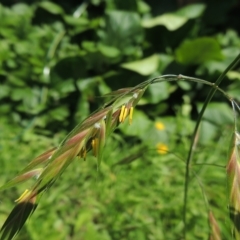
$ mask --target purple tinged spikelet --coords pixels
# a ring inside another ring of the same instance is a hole
[[[129,116],[129,122],[131,125],[133,113],[133,108],[140,99],[146,88],[143,89],[134,89],[136,88],[121,89],[108,95],[112,97],[112,100],[105,105],[106,107],[93,113],[80,124],[73,129],[59,146],[60,147],[51,149],[42,154],[29,163],[26,168],[22,170],[18,176],[4,185],[0,190],[15,186],[19,183],[27,180],[32,177],[36,176],[36,183],[28,190],[27,190],[16,200],[17,204],[12,211],[3,225],[0,231],[0,240],[12,239],[20,230],[25,223],[29,216],[33,213],[37,206],[38,195],[40,195],[49,188],[72,162],[77,156],[79,156],[85,159],[88,151],[92,150],[97,159],[97,165],[99,168],[103,154],[103,150],[106,140],[107,135],[114,131],[115,128]],[[34,168],[41,164],[44,168]]]
[[[239,151],[238,147],[239,143],[239,136],[237,132],[235,132],[234,135],[233,140],[233,144],[232,149],[230,155],[229,161],[226,167],[228,184],[229,205],[229,207],[230,217],[233,223],[233,234],[235,238],[236,239],[240,239],[240,178]]]
[[[209,238],[209,240],[221,240],[221,236],[220,229],[216,220],[212,212],[210,210],[209,215],[209,223],[211,228],[211,232]]]

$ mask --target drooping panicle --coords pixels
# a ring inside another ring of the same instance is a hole
[[[73,129],[61,143],[57,148],[53,148],[40,155],[27,165],[27,167],[20,172],[19,175],[4,185],[0,190],[15,186],[19,183],[23,182],[35,176],[36,180],[32,187],[26,189],[20,197],[15,200],[17,204],[10,214],[0,230],[0,234],[1,240],[10,239],[18,233],[28,218],[37,207],[38,196],[43,194],[46,190],[50,188],[77,156],[86,159],[88,151],[92,151],[93,155],[97,158],[97,166],[99,168],[103,155],[103,150],[106,143],[106,138],[120,123],[124,122],[128,116],[130,125],[132,123],[133,115],[133,109],[140,99],[146,88],[146,86],[143,88],[131,88],[121,89],[108,95],[111,99],[105,106],[92,114]],[[40,168],[38,165],[44,165]]]

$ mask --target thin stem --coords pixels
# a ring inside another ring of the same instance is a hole
[[[183,207],[183,220],[184,226],[183,235],[183,239],[186,239],[186,233],[187,227],[186,218],[187,204],[187,200],[189,183],[189,179],[190,165],[193,155],[193,151],[194,143],[197,133],[199,126],[205,111],[208,105],[216,91],[220,88],[218,86],[222,81],[225,76],[226,76],[227,72],[237,65],[239,63],[240,59],[240,53],[234,60],[225,70],[219,77],[216,81],[215,84],[216,87],[210,89],[210,90],[202,108],[199,114],[195,127],[192,137],[187,159],[186,163],[185,176],[184,192]]]
[[[231,101],[231,97],[222,89],[217,85],[217,83],[208,82],[208,81],[196,78],[194,78],[182,75],[177,76],[179,77],[179,79],[192,81],[193,82],[203,83],[203,84],[211,86],[214,88],[214,94],[215,92],[215,91],[219,91],[230,101]]]
[[[237,107],[238,111],[240,110],[240,109],[237,103],[233,100],[231,102],[233,111],[234,121],[234,130],[236,134],[237,130],[237,112],[235,107]]]
[[[222,89],[215,84],[217,83],[213,83],[202,79],[196,78],[191,77],[182,75],[181,74],[179,75],[163,75],[159,77],[154,78],[148,81],[138,85],[136,88],[145,86],[149,84],[159,83],[161,82],[168,81],[166,82],[177,81],[187,81],[185,80],[192,82],[202,83],[202,84],[210,86],[216,90],[214,91],[218,91],[220,92],[230,101],[231,101],[231,97]]]
[[[210,166],[222,168],[225,168],[226,166],[221,165],[212,163],[196,163],[191,166],[194,166],[198,165],[203,166],[207,166],[205,165]]]

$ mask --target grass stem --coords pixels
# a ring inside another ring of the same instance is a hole
[[[212,87],[209,92],[207,97],[201,110],[198,117],[192,136],[189,150],[186,162],[185,175],[184,193],[183,206],[183,222],[184,226],[183,233],[183,239],[187,240],[186,239],[187,225],[186,217],[187,207],[188,194],[189,182],[190,164],[193,156],[193,151],[194,143],[197,133],[199,126],[205,111],[208,105],[215,93],[219,88],[218,86],[222,81],[226,75],[228,71],[235,67],[240,61],[240,53],[234,60],[223,72],[216,81],[214,85],[216,87]]]

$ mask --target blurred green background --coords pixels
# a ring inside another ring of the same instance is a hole
[[[57,145],[72,128],[104,103],[102,95],[120,88],[134,86],[150,78],[165,74],[181,74],[200,78],[214,82],[217,78],[238,54],[240,47],[240,2],[236,0],[211,0],[205,1],[183,0],[138,0],[34,1],[2,0],[0,4],[0,179],[1,185],[12,178],[33,158],[50,148]],[[181,239],[183,230],[182,215],[185,163],[190,143],[190,139],[198,113],[210,89],[202,84],[185,82],[169,83],[165,82],[157,85],[150,86],[135,111],[132,126],[125,123],[108,139],[100,171],[96,171],[96,159],[89,155],[86,161],[77,159],[50,190],[44,195],[38,208],[21,232],[17,239],[23,240],[56,239],[96,240],[120,240],[150,240]],[[207,209],[204,198],[208,200],[208,206],[213,212],[219,224],[223,239],[230,239],[230,224],[228,219],[225,168],[233,122],[233,115],[229,104],[221,94],[216,93],[204,116],[199,133],[192,166],[188,203],[187,222],[187,235],[189,239],[207,239],[209,234]],[[23,184],[22,188],[8,190],[0,194],[0,224],[4,222],[19,195],[29,185]],[[240,76],[239,69],[234,69],[228,73],[227,77],[221,86],[230,95],[239,101]],[[164,147],[168,152],[161,151]]]

